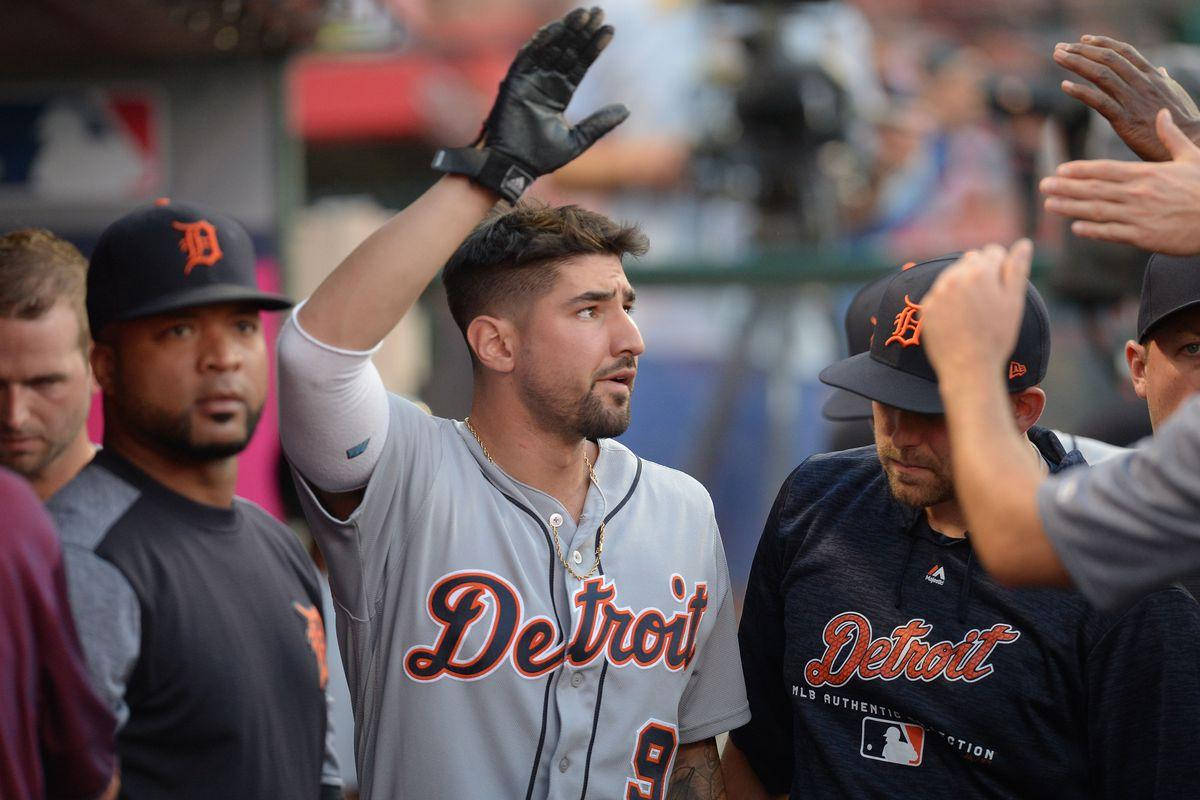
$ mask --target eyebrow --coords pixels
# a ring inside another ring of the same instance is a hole
[[[570,299],[567,304],[573,304],[581,302],[605,302],[614,299],[616,295],[616,289],[605,292],[597,290],[584,292]],[[632,288],[628,288],[623,293],[623,299],[627,302],[633,303],[636,298],[636,294]]]

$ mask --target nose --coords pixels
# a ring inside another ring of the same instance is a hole
[[[924,440],[927,421],[926,416],[891,407],[886,407],[885,418],[887,422],[888,433],[893,443],[898,447],[909,447],[921,444]]]
[[[241,367],[243,359],[242,348],[231,332],[218,325],[210,325],[205,327],[203,336],[200,343],[199,364],[201,371],[227,371],[236,370]]]
[[[31,415],[26,390],[19,385],[10,384],[0,389],[0,424],[7,430],[19,431],[26,427]]]
[[[613,339],[614,355],[621,355],[628,354],[639,357],[646,349],[639,329],[629,312],[622,311],[618,318]]]

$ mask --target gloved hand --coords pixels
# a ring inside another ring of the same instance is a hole
[[[571,161],[628,116],[628,109],[622,104],[607,105],[573,126],[562,115],[587,69],[612,38],[613,28],[603,24],[603,12],[596,6],[589,10],[580,8],[542,27],[519,51],[499,89],[499,93],[474,148],[438,151],[433,163],[434,169],[464,174],[512,202],[540,175],[546,174]]]

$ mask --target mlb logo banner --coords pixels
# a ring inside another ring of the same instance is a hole
[[[917,724],[884,719],[869,716],[863,718],[860,754],[865,758],[910,766],[918,766],[922,763],[925,734],[924,728]]]
[[[143,198],[160,190],[164,182],[163,102],[153,91],[132,89],[93,89],[85,90],[65,90],[0,97],[0,194],[33,202],[66,203],[93,202],[113,203]]]

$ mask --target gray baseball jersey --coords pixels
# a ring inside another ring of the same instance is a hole
[[[664,798],[678,747],[743,725],[749,718],[739,657],[727,566],[710,499],[700,484],[680,472],[642,460],[616,441],[602,439],[595,467],[598,485],[590,487],[578,525],[553,497],[511,478],[488,460],[462,423],[428,415],[393,395],[386,441],[359,508],[343,523],[326,514],[303,480],[298,479],[304,510],[329,565],[341,647],[355,707],[357,759],[363,797],[548,798]],[[597,529],[603,520],[607,529],[600,573],[582,582],[567,573],[556,554],[551,522],[557,523],[562,553],[582,575],[594,560]]]

